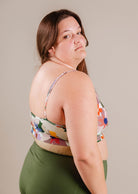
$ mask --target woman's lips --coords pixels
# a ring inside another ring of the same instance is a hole
[[[84,47],[82,45],[78,47],[75,49],[75,51],[83,48],[84,50]]]

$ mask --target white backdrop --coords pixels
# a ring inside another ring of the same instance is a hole
[[[85,1],[75,0],[66,1],[62,0],[38,0],[40,1],[26,0],[0,0],[0,92],[1,90],[0,99],[0,151],[1,155],[0,162],[0,194],[19,194],[18,184],[20,171],[26,154],[33,140],[30,134],[29,105],[28,100],[31,82],[35,72],[35,65],[40,65],[36,51],[36,45],[35,41],[37,28],[41,20],[47,13],[56,9],[67,8],[79,14],[83,22],[88,39],[90,43],[87,49],[87,57],[86,59],[90,76],[108,112],[109,120],[109,125],[105,133],[107,140],[109,151],[107,185],[109,194],[138,194],[138,186],[137,182],[138,178],[138,154],[137,150],[138,146],[137,140],[138,134],[137,118],[138,102],[138,91],[137,86],[138,80],[137,76],[138,68],[138,1],[134,0],[89,0]]]

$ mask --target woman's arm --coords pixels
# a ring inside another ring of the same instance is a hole
[[[107,189],[104,174],[103,162],[100,153],[97,143],[97,104],[95,91],[92,83],[89,77],[85,74],[79,71],[72,73],[72,77],[68,77],[66,76],[64,84],[66,85],[64,93],[64,97],[63,108],[65,114],[65,118],[67,130],[69,141],[75,164],[84,182],[92,194],[107,194]]]

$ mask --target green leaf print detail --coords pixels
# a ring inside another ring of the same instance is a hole
[[[39,121],[38,128],[40,128],[44,133],[44,130],[42,128],[42,123],[43,122]]]

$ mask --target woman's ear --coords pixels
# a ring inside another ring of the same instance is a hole
[[[55,52],[55,48],[52,46],[48,51],[48,52],[50,56],[54,56]]]

